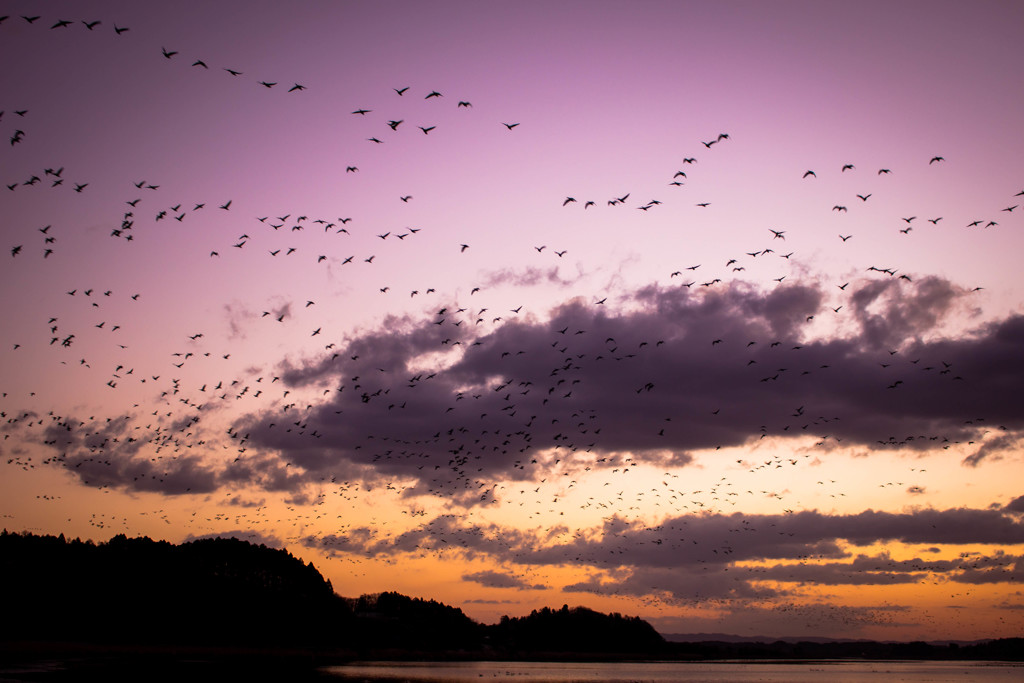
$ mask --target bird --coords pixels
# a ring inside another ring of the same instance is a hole
[[[306,86],[296,83],[286,92],[288,92],[301,91],[306,89]]]
[[[262,85],[267,88],[271,88],[277,84],[276,82],[259,81],[259,84]]]
[[[518,122],[509,124],[510,123],[504,123],[503,121],[503,125],[509,130],[511,130],[517,126],[520,125]]]
[[[437,97],[441,97],[444,96],[440,93],[441,92],[433,91],[426,95],[424,99],[428,99]]]
[[[816,177],[816,173],[812,170],[807,170],[803,175],[802,177],[805,178],[809,176],[811,176]]]
[[[400,88],[394,88],[395,91],[398,95],[402,96],[409,89],[408,85],[407,87]]]
[[[207,69],[209,68],[207,64],[203,61],[199,59],[198,59],[194,61],[192,65],[193,67],[198,66]]]
[[[930,165],[936,162],[940,162],[945,161],[944,157],[940,156],[935,156],[930,159],[929,164]]]
[[[163,56],[168,59],[169,59],[178,54],[178,52],[176,51],[169,51],[165,48],[161,48]]]

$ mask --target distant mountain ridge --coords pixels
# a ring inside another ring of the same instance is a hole
[[[808,642],[821,644],[836,643],[895,643],[904,641],[875,641],[870,639],[854,638],[835,638],[811,636],[784,636],[780,637],[763,635],[750,636],[722,633],[662,633],[665,640],[670,643],[687,643],[710,642],[735,643],[773,643],[777,642],[790,643]],[[968,646],[989,642],[990,639],[964,640],[945,639],[941,640],[924,641],[930,646],[943,647],[951,645]]]

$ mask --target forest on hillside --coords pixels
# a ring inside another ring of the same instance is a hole
[[[180,544],[118,535],[105,542],[3,531],[0,535],[0,592],[5,618],[0,621],[0,644],[9,650],[25,643],[77,644],[140,649],[190,647],[314,652],[334,658],[511,659],[807,659],[965,659],[1024,660],[1024,638],[1010,638],[959,646],[923,643],[829,642],[667,642],[650,624],[639,618],[597,612],[584,607],[542,608],[522,617],[503,617],[497,624],[485,625],[470,619],[462,610],[436,601],[389,592],[351,598],[339,596],[312,563],[304,563],[286,551],[231,538],[198,539]]]

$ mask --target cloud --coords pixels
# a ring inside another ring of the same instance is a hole
[[[570,566],[591,571],[588,578],[562,586],[562,591],[649,597],[688,604],[702,600],[767,599],[802,592],[806,586],[907,584],[933,580],[936,575],[960,583],[1021,582],[1021,557],[996,550],[990,554],[970,552],[953,559],[895,559],[886,553],[851,555],[851,548],[898,542],[909,546],[921,544],[1006,546],[1024,544],[1024,522],[996,510],[950,509],[889,513],[868,511],[844,516],[812,512],[778,515],[707,514],[673,517],[654,527],[616,516],[609,517],[596,529],[576,530],[570,540],[564,541],[566,530],[550,532],[518,530],[495,524],[474,524],[454,515],[442,515],[408,531],[387,537],[370,528],[353,528],[340,535],[307,536],[302,544],[332,554],[348,553],[370,557],[392,557],[410,553],[451,555],[529,569]],[[512,572],[482,571],[463,575],[463,579],[491,587],[534,588]]]
[[[463,580],[477,583],[486,587],[497,588],[509,588],[543,590],[548,588],[541,584],[530,584],[520,577],[511,574],[490,570],[476,572],[462,575]]]
[[[558,266],[544,269],[532,266],[520,269],[507,268],[487,273],[482,281],[482,286],[491,287],[509,285],[517,287],[526,287],[550,284],[566,287],[570,286],[579,280],[579,276],[572,278],[565,278],[560,275]]]
[[[1020,513],[1024,513],[1024,496],[1019,496],[1010,501],[1004,508],[1007,512]]]
[[[1001,458],[1003,453],[1016,449],[1020,445],[1020,440],[1016,435],[1006,434],[1002,434],[994,438],[984,442],[979,448],[962,460],[963,465],[971,467],[978,467],[985,459],[997,459]]]
[[[844,338],[815,339],[809,317],[821,314],[826,296],[817,284],[781,285],[766,291],[739,281],[702,288],[651,285],[624,296],[621,310],[571,298],[542,317],[529,316],[490,326],[480,310],[445,307],[427,317],[391,315],[377,328],[358,332],[333,351],[314,357],[283,359],[274,372],[284,390],[304,398],[273,400],[234,421],[230,434],[240,458],[219,464],[192,452],[147,465],[154,449],[174,449],[203,429],[196,410],[142,434],[128,434],[133,420],[86,426],[72,422],[47,427],[47,444],[65,453],[65,467],[92,484],[174,493],[246,486],[297,493],[306,485],[338,477],[370,481],[401,480],[405,497],[432,495],[462,506],[496,504],[496,481],[544,479],[554,461],[611,469],[617,454],[630,454],[636,463],[686,467],[698,450],[753,444],[761,439],[815,436],[822,450],[846,446],[927,450],[975,440],[982,444],[964,462],[973,467],[1016,445],[1024,420],[1024,315],[991,322],[953,338],[938,335],[937,324],[969,294],[939,277],[910,282],[887,277],[851,284],[857,329]]]

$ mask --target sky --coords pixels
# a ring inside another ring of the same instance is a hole
[[[5,529],[104,540],[121,533],[177,541],[229,535],[285,549],[317,566],[343,596],[392,590],[449,603],[485,623],[564,603],[643,617],[663,633],[932,640],[1020,636],[1024,627],[1024,283],[1018,266],[1024,228],[1024,91],[1018,87],[1024,5],[1001,2],[558,2],[307,2],[138,3],[57,1],[0,5],[0,235],[0,519]]]

